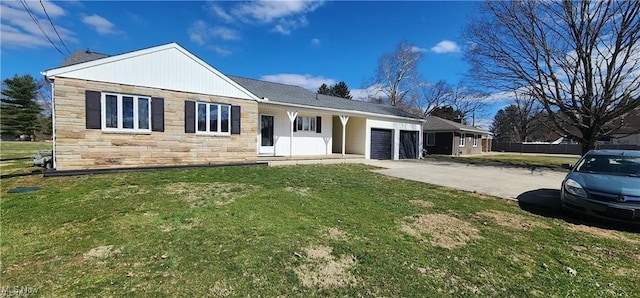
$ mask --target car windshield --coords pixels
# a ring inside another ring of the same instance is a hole
[[[621,175],[635,177],[640,177],[640,157],[617,155],[587,155],[576,165],[575,172],[606,174],[609,175]]]

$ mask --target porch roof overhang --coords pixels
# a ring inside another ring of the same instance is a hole
[[[368,116],[384,118],[398,120],[410,121],[416,124],[420,124],[425,121],[421,119],[405,117],[389,115],[380,114],[367,112],[352,110],[336,109],[332,108],[322,107],[303,105],[273,101],[268,101],[264,100],[259,102],[259,106],[262,105],[273,105],[279,107],[287,107],[303,109],[316,110],[333,113],[337,115],[360,116],[368,117]]]

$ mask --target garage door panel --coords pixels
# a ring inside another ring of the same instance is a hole
[[[393,134],[392,130],[382,129],[371,129],[371,135],[370,158],[373,159],[392,159],[392,154]]]
[[[417,159],[418,135],[419,132],[415,131],[400,131],[399,159]]]

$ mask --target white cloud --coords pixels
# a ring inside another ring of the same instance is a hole
[[[351,96],[352,94],[352,99],[357,100],[364,101],[368,101],[372,98],[382,98],[386,96],[382,91],[381,93],[381,85],[373,85],[367,87],[363,89],[351,89],[350,92]]]
[[[230,28],[217,26],[219,27],[216,27],[210,28],[209,32],[212,37],[219,38],[225,40],[236,40],[240,39],[240,37],[237,31]]]
[[[230,50],[222,47],[216,46],[212,46],[208,48],[213,51],[219,55],[225,57],[230,55],[234,53]]]
[[[44,0],[46,1],[43,1],[41,6],[39,2],[31,2],[30,8],[32,12],[36,13],[40,15],[46,15],[42,6],[43,5],[46,10],[46,13],[50,16],[48,17],[54,18],[64,16],[66,15],[66,12],[59,6],[52,2],[48,1]]]
[[[286,74],[282,74],[264,75],[259,79],[266,81],[291,85],[298,86],[314,91],[316,91],[323,83],[329,86],[334,84],[337,82],[332,79],[319,76],[314,76],[307,74]]]
[[[36,24],[20,3],[16,1],[4,1],[0,3],[0,22],[1,26],[0,39],[3,47],[18,48],[30,48],[47,47],[52,48],[53,46],[42,33],[43,30],[61,50],[63,48],[62,44],[59,40],[50,22],[46,18],[43,9],[39,2],[27,2],[25,3],[39,23],[42,29],[42,31]],[[68,43],[77,42],[73,32],[55,23],[56,19],[67,14],[62,8],[51,2],[43,0],[43,4],[56,27],[61,39]]]
[[[189,36],[190,40],[200,45],[204,45],[213,39],[232,40],[236,40],[240,39],[240,35],[237,31],[230,28],[219,26],[214,27],[210,27],[209,24],[202,20],[198,20],[193,22],[187,32]]]
[[[312,40],[310,41],[312,46],[316,46],[316,47],[320,45],[321,43],[320,39],[316,38],[312,38],[314,39],[310,39]]]
[[[229,23],[238,21],[249,24],[268,25],[272,25],[272,31],[287,35],[291,33],[294,29],[305,27],[309,24],[305,15],[314,11],[325,3],[322,1],[296,0],[279,1],[262,0],[256,0],[254,1],[244,2],[236,4],[227,10],[216,4],[209,5],[208,9],[216,16]]]
[[[441,41],[433,47],[430,50],[438,54],[447,53],[453,53],[458,52],[460,51],[460,47],[454,42],[449,40],[445,40]]]
[[[234,20],[233,16],[232,16],[226,12],[225,11],[224,9],[217,5],[213,4],[209,6],[209,10],[215,15],[223,20],[227,22],[231,22]]]
[[[115,29],[115,25],[108,20],[96,14],[94,14],[89,16],[85,16],[82,18],[82,22],[92,27],[96,31],[100,34],[104,35],[111,34],[116,34],[119,32]]]
[[[202,45],[206,43],[207,35],[207,25],[203,20],[199,20],[194,22],[188,30],[188,33],[190,40],[200,45]]]
[[[412,46],[411,49],[411,51],[416,52],[427,52],[428,50],[424,48],[421,48],[416,46]]]
[[[284,35],[288,35],[290,34],[292,30],[299,28],[305,27],[308,25],[308,21],[305,16],[300,16],[302,17],[291,19],[284,19],[279,21],[272,29],[272,31],[280,33]]]

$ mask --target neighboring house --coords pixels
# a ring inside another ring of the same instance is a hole
[[[489,132],[467,125],[433,116],[425,118],[423,132],[424,148],[428,154],[459,155],[479,154],[483,152],[487,152],[491,151],[491,142],[489,138]]]
[[[52,85],[53,118],[54,168],[61,170],[225,163],[256,163],[258,155],[329,155],[335,153],[360,154],[368,158],[416,158],[420,142],[421,120],[406,114],[395,108],[322,96],[316,102],[314,93],[303,88],[226,76],[177,44],[172,43],[113,56],[77,50],[59,67],[42,72]]]
[[[614,145],[623,147],[626,146],[640,146],[640,108],[637,108],[636,110],[626,115],[619,120],[621,127],[614,132],[611,136],[606,139],[599,142],[600,144],[609,145]]]

